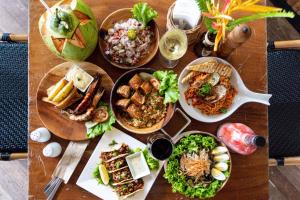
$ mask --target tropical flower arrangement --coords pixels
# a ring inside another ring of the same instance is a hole
[[[294,12],[287,12],[280,8],[273,7],[269,6],[257,5],[262,0],[224,0],[221,4],[219,0],[197,0],[198,5],[201,11],[204,18],[204,22],[209,32],[216,34],[214,47],[214,51],[217,51],[219,46],[220,42],[225,40],[226,32],[231,30],[238,25],[264,18],[283,17],[294,18]],[[241,11],[244,11],[243,16],[238,18],[233,17],[238,13],[241,13]]]

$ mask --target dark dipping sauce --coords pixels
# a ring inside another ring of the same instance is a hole
[[[173,151],[173,146],[171,142],[167,139],[163,138],[159,138],[154,141],[151,146],[151,152],[154,157],[159,160],[164,160],[170,157]]]

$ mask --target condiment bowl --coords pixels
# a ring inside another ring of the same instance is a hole
[[[233,87],[237,90],[237,94],[234,98],[233,103],[226,113],[219,114],[215,115],[207,115],[203,113],[198,109],[187,103],[184,93],[189,87],[188,83],[181,84],[181,81],[188,73],[187,67],[184,68],[179,77],[178,82],[180,94],[179,100],[180,104],[184,110],[188,115],[196,120],[209,123],[216,122],[220,121],[228,117],[232,114],[242,105],[246,103],[254,102],[263,104],[270,105],[269,100],[272,95],[270,94],[266,94],[256,93],[248,89],[243,82],[239,74],[235,68],[231,64],[224,60],[220,58],[214,57],[203,57],[195,60],[188,64],[187,66],[193,65],[206,62],[212,59],[216,59],[218,62],[226,64],[232,67],[232,74],[230,79]]]
[[[167,105],[167,112],[165,117],[158,123],[157,123],[150,127],[144,128],[137,128],[132,126],[127,123],[125,119],[121,116],[120,112],[121,110],[115,105],[116,103],[120,98],[120,97],[117,93],[117,88],[118,90],[119,86],[128,84],[129,80],[136,74],[143,72],[151,74],[152,74],[156,71],[154,69],[146,68],[136,68],[125,73],[116,81],[111,93],[110,100],[110,105],[118,123],[124,128],[129,131],[134,133],[141,134],[146,134],[155,132],[159,130],[165,126],[170,120],[172,117],[174,113],[175,108],[175,104],[171,104],[171,103]]]
[[[150,23],[149,21],[150,30],[154,33],[154,37],[149,48],[148,53],[148,54],[143,57],[137,64],[132,66],[124,64],[120,64],[112,61],[109,56],[105,54],[104,50],[106,45],[104,39],[104,38],[108,31],[108,29],[113,27],[115,23],[120,22],[118,21],[126,20],[133,17],[132,16],[131,8],[124,8],[115,11],[106,17],[103,21],[100,27],[100,33],[99,44],[101,53],[106,60],[111,64],[119,68],[126,69],[132,69],[143,66],[152,60],[156,54],[158,50],[159,42],[159,32],[158,27],[154,20],[153,19]]]

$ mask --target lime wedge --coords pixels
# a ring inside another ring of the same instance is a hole
[[[100,164],[99,167],[100,176],[102,180],[102,181],[106,186],[109,182],[109,178],[110,180],[109,175],[106,168],[103,164]]]

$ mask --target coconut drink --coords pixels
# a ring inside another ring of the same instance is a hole
[[[40,17],[39,22],[39,30],[44,42],[53,53],[62,58],[68,60],[76,61],[80,61],[84,60],[91,55],[95,48],[97,44],[98,39],[98,35],[97,24],[94,16],[90,8],[84,1],[80,0],[62,0],[56,4],[48,10]]]

